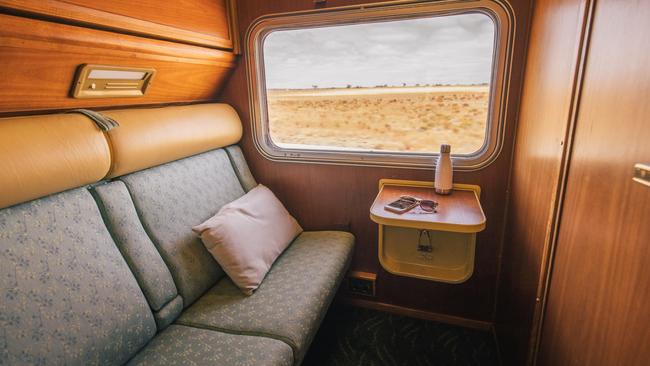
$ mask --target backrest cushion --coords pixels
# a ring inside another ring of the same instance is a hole
[[[122,364],[130,358],[154,336],[156,327],[152,314],[141,290],[103,223],[98,207],[88,190],[80,188],[0,210],[0,364]]]
[[[137,171],[214,149],[237,143],[242,135],[242,125],[236,111],[230,105],[216,103],[181,106],[104,111],[103,114],[117,120],[121,127],[110,130],[107,134],[112,148],[112,159],[109,177],[114,177]]]
[[[250,170],[241,149],[238,145],[232,145],[225,148],[233,167],[242,186],[247,193],[249,191],[258,185]]]
[[[98,181],[108,173],[111,157],[108,143],[100,129],[88,118],[80,114],[57,114],[53,115],[18,117],[0,119],[0,208],[6,207]]]
[[[186,308],[219,280],[224,273],[191,229],[214,215],[224,205],[242,196],[244,191],[224,149],[218,149],[166,164],[133,173],[119,178],[127,186],[144,227],[170,269],[176,285]]]
[[[163,329],[179,316],[182,307],[182,300],[178,293],[170,272],[159,253],[142,226],[137,214],[131,198],[123,182],[116,181],[97,186],[91,191],[96,198],[107,226],[121,252],[135,276],[152,309],[159,329]]]

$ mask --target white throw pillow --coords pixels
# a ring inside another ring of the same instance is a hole
[[[238,199],[222,207],[217,214],[201,224],[191,229],[201,237],[205,246],[235,284],[246,294],[250,295],[258,288],[271,266],[277,258],[303,230],[296,220],[289,213],[271,190],[260,184]]]

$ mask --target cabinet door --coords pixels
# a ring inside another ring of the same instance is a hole
[[[38,14],[47,18],[63,19],[67,22],[116,31],[124,33],[141,35],[173,41],[229,50],[233,50],[232,21],[230,14],[234,1],[228,0],[181,0],[167,1],[145,0],[136,1],[125,0],[98,1],[94,0],[0,0],[0,8],[7,8],[23,13]]]
[[[109,106],[168,103],[212,100],[224,84],[231,70],[235,65],[235,57],[232,52],[105,31],[9,15],[0,14],[0,79],[5,87],[0,88],[0,113],[33,110],[80,108],[91,108]],[[80,64],[93,64],[156,69],[156,74],[145,95],[141,97],[99,98],[76,99],[70,97],[70,89]]]
[[[564,203],[545,317],[538,365],[647,365],[650,358],[650,207],[650,187],[632,181],[634,163],[650,162],[650,38],[650,1],[599,0],[595,4],[589,51],[587,56]]]

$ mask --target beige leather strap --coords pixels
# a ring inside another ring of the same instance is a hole
[[[108,131],[114,128],[119,127],[119,123],[115,120],[99,112],[94,111],[86,109],[75,109],[65,112],[68,113],[79,113],[84,115],[91,119],[100,129],[104,131]]]

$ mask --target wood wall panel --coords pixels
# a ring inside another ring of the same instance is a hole
[[[235,65],[235,57],[231,52],[151,39],[15,16],[0,14],[0,78],[4,84],[0,91],[0,112],[106,106],[214,100],[230,72]],[[145,96],[134,98],[74,99],[69,96],[75,73],[79,65],[84,63],[156,68],[157,73]]]
[[[99,1],[94,0],[0,0],[0,9],[20,14],[33,15],[80,25],[112,30],[120,33],[135,34],[168,40],[226,49],[233,49],[233,43],[229,21],[229,0],[180,0],[168,1],[142,0],[138,1],[124,0]]]
[[[344,166],[275,162],[264,159],[255,148],[252,139],[245,65],[238,65],[220,99],[231,104],[238,110],[244,123],[245,133],[241,144],[253,172],[258,180],[272,188],[306,229],[346,228],[356,236],[357,242],[351,270],[377,273],[376,297],[372,301],[424,311],[489,322],[493,320],[497,277],[504,222],[506,194],[514,129],[517,111],[530,2],[522,0],[513,0],[512,5],[516,18],[516,39],[504,148],[498,159],[488,167],[479,171],[458,173],[454,176],[457,182],[477,184],[482,187],[482,203],[487,219],[487,229],[479,234],[477,240],[475,273],[465,284],[453,285],[391,275],[382,269],[378,261],[377,244],[377,226],[369,218],[369,209],[375,197],[379,178],[433,180],[433,171],[374,167]],[[270,14],[313,9],[323,5],[315,5],[312,0],[243,0],[238,2],[238,19],[242,40],[248,26],[259,16]],[[324,7],[351,5],[373,2],[365,0],[331,0]]]
[[[545,259],[552,234],[554,215],[557,208],[556,198],[560,185],[565,144],[572,108],[573,94],[580,51],[580,36],[586,9],[584,0],[537,0],[534,6],[519,120],[517,129],[510,187],[510,196],[498,294],[496,328],[504,363],[508,365],[524,365],[528,359],[533,328],[540,280],[544,281]]]
[[[571,156],[565,195],[544,322],[538,365],[595,365],[648,365],[650,358],[650,219],[650,188],[632,181],[633,163],[650,161],[650,105],[648,101],[650,94],[650,37],[650,1],[597,0],[595,9]]]

